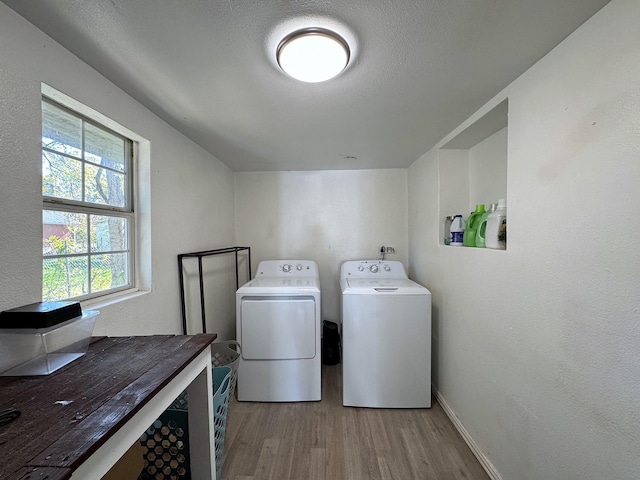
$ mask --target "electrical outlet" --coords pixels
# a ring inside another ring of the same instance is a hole
[[[383,253],[390,254],[395,254],[395,249],[394,247],[390,247],[386,246],[388,247],[384,247],[385,252]]]

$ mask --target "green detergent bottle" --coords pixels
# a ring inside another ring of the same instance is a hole
[[[477,229],[478,224],[482,216],[485,212],[485,204],[477,204],[474,212],[470,214],[466,222],[466,228],[464,234],[463,241],[463,245],[469,247],[475,247],[476,245],[475,241],[476,237]]]
[[[475,239],[475,247],[486,248],[485,234],[486,236],[486,228],[488,216],[492,213],[497,209],[497,203],[492,203],[490,209],[484,213],[482,215],[477,223],[477,227]]]

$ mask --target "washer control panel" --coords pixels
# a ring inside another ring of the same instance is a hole
[[[318,275],[318,268],[315,262],[307,260],[270,260],[260,262],[257,269],[256,278],[263,277],[314,277]]]
[[[354,277],[366,277],[395,278],[406,278],[406,272],[402,263],[398,261],[368,260],[362,261],[348,261],[343,263],[341,267],[341,278]]]

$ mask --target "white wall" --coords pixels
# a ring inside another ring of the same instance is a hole
[[[41,300],[42,245],[41,240],[41,156],[40,147],[41,125],[40,101],[43,82],[98,111],[151,142],[150,185],[151,190],[150,219],[152,276],[150,293],[103,308],[94,333],[107,335],[174,333],[181,332],[177,265],[176,254],[233,244],[233,174],[229,169],[155,116],[100,75],[0,2],[0,246],[0,267],[0,310]],[[208,298],[222,290],[231,292],[219,297],[211,319],[212,331],[222,331],[233,326],[235,281],[232,262],[228,262],[208,283]]]
[[[440,165],[439,176],[437,180],[438,191],[440,192],[439,203],[440,216],[442,219],[439,226],[439,243],[444,244],[445,231],[444,226],[444,217],[461,214],[466,221],[470,211],[469,204],[470,181],[469,168],[469,149],[442,149],[440,152]]]
[[[409,235],[411,274],[433,291],[434,381],[436,388],[504,480],[559,479],[638,479],[640,470],[640,328],[640,251],[637,247],[640,236],[640,134],[640,1],[614,0],[409,169]],[[438,148],[505,98],[509,98],[508,154],[508,249],[504,251],[439,246],[438,179]]]
[[[441,238],[439,242],[443,243],[444,223],[444,217],[459,214],[466,220],[470,212],[474,211],[477,204],[484,204],[488,211],[491,203],[497,203],[500,198],[506,198],[507,176],[507,128],[503,128],[470,148],[441,148],[438,153],[439,163],[439,175],[438,180],[440,216],[443,220],[440,224]]]
[[[253,271],[260,260],[294,258],[314,260],[319,264],[322,293],[322,315],[324,319],[339,321],[340,292],[339,285],[339,266],[345,260],[377,258],[380,246],[394,246],[397,252],[387,259],[402,261],[406,266],[408,257],[407,228],[407,169],[384,170],[321,171],[303,172],[240,172],[235,174],[236,236],[238,244],[251,246]]]
[[[636,247],[640,232],[640,161],[640,48],[640,4],[635,0],[615,0],[407,170],[233,173],[0,3],[0,246],[0,310],[35,301],[41,296],[40,85],[42,81],[99,111],[151,141],[152,292],[137,298],[103,308],[96,334],[179,333],[177,253],[240,244],[252,246],[254,268],[261,259],[291,257],[310,258],[321,264],[324,318],[338,319],[338,267],[343,260],[375,256],[380,244],[396,246],[398,260],[411,259],[410,275],[433,291],[433,357],[435,385],[480,448],[504,479],[637,479],[640,468],[640,413],[637,406],[640,395],[640,250]],[[509,100],[508,163],[509,236],[507,252],[439,246],[439,147],[508,96]],[[222,259],[207,265],[212,330],[232,332],[234,278],[229,262]]]
[[[500,198],[506,198],[507,174],[507,128],[503,128],[469,150],[469,211],[474,211],[476,204],[485,204],[487,211],[492,203],[497,203]]]

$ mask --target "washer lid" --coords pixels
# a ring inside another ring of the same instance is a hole
[[[344,294],[402,294],[406,295],[411,294],[426,294],[430,293],[426,288],[409,279],[404,278],[348,278],[346,281],[346,288],[342,289]]]

